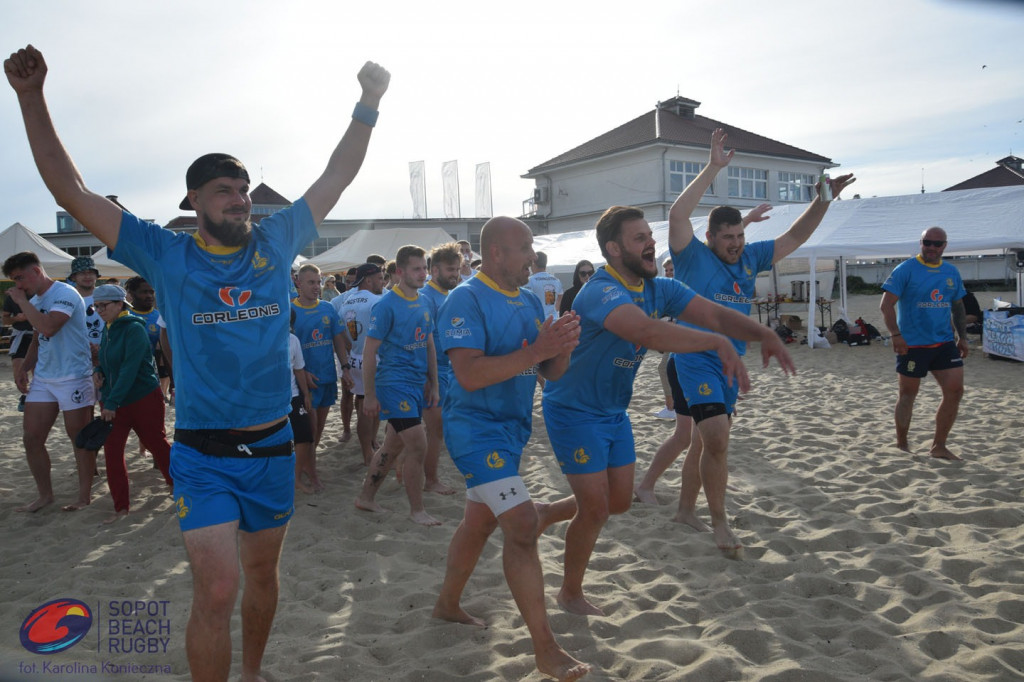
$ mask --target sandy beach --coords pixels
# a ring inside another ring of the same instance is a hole
[[[965,461],[948,463],[927,457],[939,392],[931,378],[923,382],[911,431],[912,455],[896,449],[891,415],[897,392],[892,349],[882,344],[821,350],[791,344],[799,375],[787,379],[776,366],[763,370],[757,349],[746,359],[755,387],[740,404],[731,439],[729,516],[745,547],[743,561],[725,559],[709,535],[671,521],[680,482],[678,465],[657,486],[660,506],[640,505],[610,520],[599,540],[587,576],[588,593],[609,615],[587,618],[562,612],[553,598],[560,581],[564,525],[551,528],[539,541],[553,629],[568,652],[596,668],[588,679],[807,682],[862,680],[997,681],[1024,679],[1024,476],[1020,464],[1023,365],[987,359],[972,335],[965,398],[949,444]],[[298,496],[281,565],[281,602],[263,663],[270,681],[343,680],[538,680],[529,637],[502,576],[499,532],[492,538],[468,587],[463,606],[490,626],[480,629],[431,620],[449,541],[462,513],[463,486],[447,454],[442,454],[442,477],[461,490],[453,496],[428,495],[426,509],[444,525],[425,529],[408,521],[405,493],[390,479],[376,499],[392,513],[377,516],[352,509],[364,471],[356,442],[340,443],[341,418],[334,410],[318,458],[326,493]],[[21,419],[6,354],[0,368],[0,680],[188,680],[183,636],[191,599],[191,580],[173,505],[158,473],[129,439],[132,512],[113,526],[100,525],[113,509],[101,468],[90,509],[70,514],[59,509],[76,494],[75,461],[59,420],[49,440],[57,502],[34,515],[13,511],[36,495],[21,444]],[[32,609],[61,597],[80,600],[93,611],[94,623],[81,643],[54,655],[36,655],[23,648],[17,632]],[[638,478],[673,425],[652,415],[664,403],[657,375],[658,354],[651,353],[643,365],[630,411],[636,438]],[[570,491],[549,449],[537,395],[533,437],[524,456],[523,474],[536,500],[554,500]],[[883,330],[877,296],[852,296],[849,311]],[[237,610],[233,620],[234,676],[239,672],[241,630]],[[986,308],[996,291],[977,294]]]

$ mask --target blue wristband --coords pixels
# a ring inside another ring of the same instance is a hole
[[[377,121],[379,113],[377,110],[372,109],[361,102],[357,102],[353,111],[352,116],[353,119],[370,127],[374,127]]]

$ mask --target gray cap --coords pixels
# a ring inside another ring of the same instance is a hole
[[[112,284],[105,284],[98,287],[94,290],[93,297],[93,302],[126,301],[126,292],[122,287]]]

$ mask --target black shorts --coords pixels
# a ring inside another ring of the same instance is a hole
[[[963,367],[963,359],[955,342],[951,341],[936,346],[924,347],[909,347],[907,354],[897,356],[896,363],[896,370],[899,374],[913,378],[920,378],[926,376],[929,371],[944,370]]]
[[[400,417],[396,418],[391,418],[387,420],[394,430],[396,434],[410,428],[413,428],[420,425],[422,421],[421,417]]]
[[[32,340],[33,334],[32,330],[13,330],[11,336],[11,344],[9,349],[10,359],[24,359]]]
[[[301,395],[292,398],[291,403],[292,408],[289,417],[293,433],[294,442],[297,444],[302,443],[314,443],[313,430],[310,413],[305,409],[305,403]]]
[[[689,408],[679,382],[676,370],[674,357],[671,357],[666,365],[666,371],[674,408],[676,414],[684,416],[691,416]]]

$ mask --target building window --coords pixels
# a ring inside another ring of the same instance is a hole
[[[302,251],[301,255],[307,258],[312,258],[343,242],[344,237],[321,237],[315,240]]]
[[[768,196],[767,185],[767,170],[729,166],[728,171],[728,197],[735,198],[766,200]]]
[[[698,162],[680,161],[673,160],[669,162],[669,189],[672,194],[678,194],[682,193],[683,189],[691,183],[703,169],[706,164]],[[704,194],[706,195],[714,195],[713,183]]]
[[[57,217],[57,229],[58,233],[77,232],[84,232],[86,231],[84,227],[68,213],[63,211],[58,211],[56,215]]]
[[[814,194],[815,179],[813,175],[809,174],[786,172],[779,171],[778,176],[779,201],[796,202],[809,202],[813,200]]]

